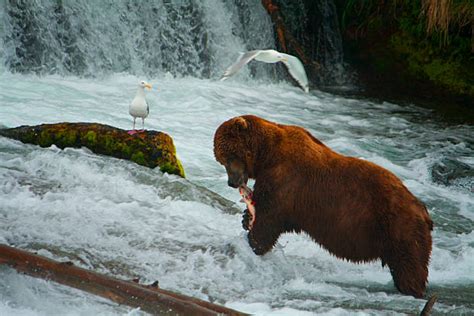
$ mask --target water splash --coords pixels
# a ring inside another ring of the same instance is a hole
[[[191,78],[157,78],[150,81],[160,85],[160,92],[146,95],[150,105],[149,128],[165,131],[173,136],[179,157],[185,167],[188,180],[174,178],[126,161],[95,155],[83,149],[40,148],[0,137],[0,240],[60,260],[71,260],[80,266],[128,279],[139,275],[146,284],[159,280],[161,287],[233,307],[257,315],[335,314],[342,315],[394,315],[417,314],[425,302],[399,294],[394,287],[389,271],[378,262],[359,265],[337,259],[304,235],[286,234],[279,239],[277,247],[265,257],[254,256],[241,227],[242,203],[236,215],[228,202],[215,200],[208,191],[191,185],[188,181],[214,191],[234,202],[241,200],[237,191],[228,187],[225,169],[214,160],[212,135],[223,121],[237,115],[253,114],[283,123],[303,126],[333,149],[346,155],[365,158],[390,170],[400,177],[409,189],[426,204],[435,224],[428,290],[440,295],[434,311],[439,314],[474,314],[474,217],[473,174],[466,170],[474,167],[473,125],[447,126],[439,122],[432,112],[415,107],[342,98],[315,91],[307,95],[286,83],[275,84],[231,81],[221,82]],[[139,77],[121,74],[98,79],[54,76],[36,76],[4,73],[0,78],[1,123],[10,126],[66,121],[97,121],[129,129],[132,123],[127,110]],[[0,302],[12,302],[12,307],[0,307],[17,314],[24,309],[40,310],[44,301],[46,312],[33,315],[87,313],[89,305],[74,305],[69,294],[58,287],[51,287],[25,301],[23,288],[31,281],[0,271],[0,277],[20,289],[13,293],[0,282]],[[444,168],[454,161],[455,177],[443,183],[433,177],[434,172],[450,175]],[[87,298],[87,302],[95,305],[101,315],[106,307]],[[54,304],[52,297],[66,297],[63,304]]]

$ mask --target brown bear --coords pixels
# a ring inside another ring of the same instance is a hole
[[[255,179],[253,198],[256,216],[248,235],[249,245],[258,256],[270,251],[282,233],[305,231],[312,239],[337,257],[358,263],[381,259],[382,265],[388,265],[396,287],[400,292],[422,298],[427,283],[428,269],[432,245],[431,232],[433,225],[426,208],[403,184],[393,173],[371,162],[342,155],[333,151],[301,127],[274,123],[255,116],[247,115],[227,120],[216,130],[214,141],[215,160],[225,166],[228,176],[228,185],[235,188],[245,187],[249,177]],[[247,209],[242,222],[245,229],[249,230],[250,215]]]

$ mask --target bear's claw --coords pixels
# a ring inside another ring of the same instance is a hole
[[[253,219],[252,215],[247,208],[244,212],[242,222],[242,226],[244,230],[249,231],[251,230],[253,222],[252,219]]]

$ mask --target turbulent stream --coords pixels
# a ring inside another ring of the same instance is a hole
[[[126,279],[138,277],[146,284],[158,280],[160,287],[214,302],[245,312],[260,315],[390,315],[417,314],[426,301],[402,295],[395,290],[389,271],[379,263],[355,264],[336,259],[304,235],[284,234],[272,252],[262,257],[255,256],[247,244],[238,209],[243,209],[237,191],[227,187],[225,170],[213,159],[213,132],[225,120],[240,114],[254,114],[277,122],[300,125],[338,152],[372,161],[394,172],[427,206],[435,224],[428,294],[438,293],[439,300],[434,309],[437,314],[474,315],[474,126],[446,123],[432,111],[418,107],[339,97],[314,89],[307,95],[285,80],[275,79],[274,64],[252,67],[226,82],[218,82],[216,78],[240,50],[273,46],[270,23],[258,1],[142,1],[140,6],[131,7],[129,1],[103,1],[104,8],[94,11],[86,1],[32,1],[27,9],[15,7],[3,0],[0,4],[2,62],[0,68],[0,125],[8,127],[67,121],[98,122],[128,129],[133,125],[127,109],[140,80],[148,79],[155,87],[148,95],[150,114],[145,128],[164,131],[173,137],[187,176],[185,180],[117,159],[96,155],[85,149],[41,148],[0,137],[0,242],[31,250],[58,260],[71,260],[77,265]],[[0,315],[138,315],[142,313],[67,287],[17,274],[13,269],[0,267]],[[47,16],[54,3],[65,3],[53,15]],[[144,21],[137,17],[148,11]],[[267,28],[271,31],[260,34],[258,30]],[[30,51],[42,52],[33,58]]]
[[[395,290],[388,270],[382,268],[380,262],[358,265],[338,260],[302,235],[287,234],[281,237],[276,248],[264,257],[256,257],[246,243],[238,214],[229,214],[224,206],[214,202],[186,181],[124,161],[95,155],[84,149],[41,148],[0,137],[0,241],[40,252],[57,259],[71,259],[79,265],[128,279],[138,276],[149,282],[159,280],[161,287],[220,303],[244,311],[257,313],[294,314],[296,310],[321,313],[350,314],[356,311],[364,314],[415,313],[424,301],[401,295]],[[415,107],[347,99],[315,91],[308,95],[287,84],[220,82],[190,78],[153,78],[152,82],[160,88],[147,94],[152,110],[145,127],[164,131],[173,136],[190,182],[209,189],[235,202],[239,200],[238,194],[226,185],[225,171],[213,158],[212,145],[213,133],[221,122],[236,115],[250,113],[280,122],[304,126],[332,148],[345,154],[365,158],[392,170],[428,207],[435,224],[433,253],[430,268],[428,293],[437,292],[441,298],[435,310],[445,313],[474,313],[474,261],[473,126],[449,126],[438,120],[432,112]],[[102,79],[81,79],[74,77],[15,75],[5,73],[0,78],[1,123],[8,126],[64,121],[96,121],[124,128],[132,127],[126,108],[140,78],[128,75],[116,75]],[[19,275],[2,267],[0,289],[1,312],[30,315],[68,314],[114,313],[123,311],[113,305],[65,288]]]

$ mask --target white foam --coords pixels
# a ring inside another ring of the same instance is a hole
[[[59,259],[68,258],[78,265],[125,278],[140,276],[145,283],[159,280],[161,287],[215,302],[260,315],[326,314],[331,315],[417,313],[425,302],[397,294],[388,271],[379,262],[357,265],[337,259],[303,235],[284,235],[271,253],[259,258],[249,248],[238,215],[225,214],[196,195],[184,197],[171,189],[179,180],[128,162],[95,155],[83,149],[40,148],[0,137],[0,241],[39,251],[44,255]],[[147,97],[151,104],[150,116],[146,121],[146,128],[164,131],[172,135],[189,180],[209,188],[234,201],[240,200],[238,193],[226,185],[225,170],[215,160],[213,154],[213,137],[215,129],[225,120],[240,114],[254,114],[283,123],[303,125],[337,151],[376,162],[398,175],[410,189],[427,204],[435,222],[433,259],[430,268],[430,285],[442,295],[472,290],[474,197],[466,191],[433,183],[430,174],[430,165],[440,157],[455,155],[469,158],[473,151],[465,135],[472,135],[472,127],[466,126],[443,130],[440,126],[411,122],[410,110],[419,118],[424,113],[411,109],[400,115],[398,106],[345,99],[322,93],[305,94],[286,83],[267,85],[256,81],[248,84],[237,81],[218,82],[166,76],[149,80],[161,90],[150,92]],[[51,76],[39,77],[4,73],[0,78],[0,123],[9,126],[65,121],[94,121],[129,129],[132,123],[127,110],[139,78],[128,75],[116,75],[98,80]],[[29,315],[62,314],[69,309],[73,315],[92,313],[96,307],[101,314],[117,313],[115,307],[96,302],[88,296],[78,305],[58,305],[55,296],[67,299],[75,296],[62,287],[49,286],[41,293],[32,292],[29,302],[22,300],[20,290],[7,295],[1,290],[0,312]],[[461,299],[437,304],[442,311],[473,310]],[[8,272],[8,282],[12,287],[30,283],[12,272]],[[458,145],[439,145],[445,134],[458,139]],[[186,181],[180,188],[190,188]]]

